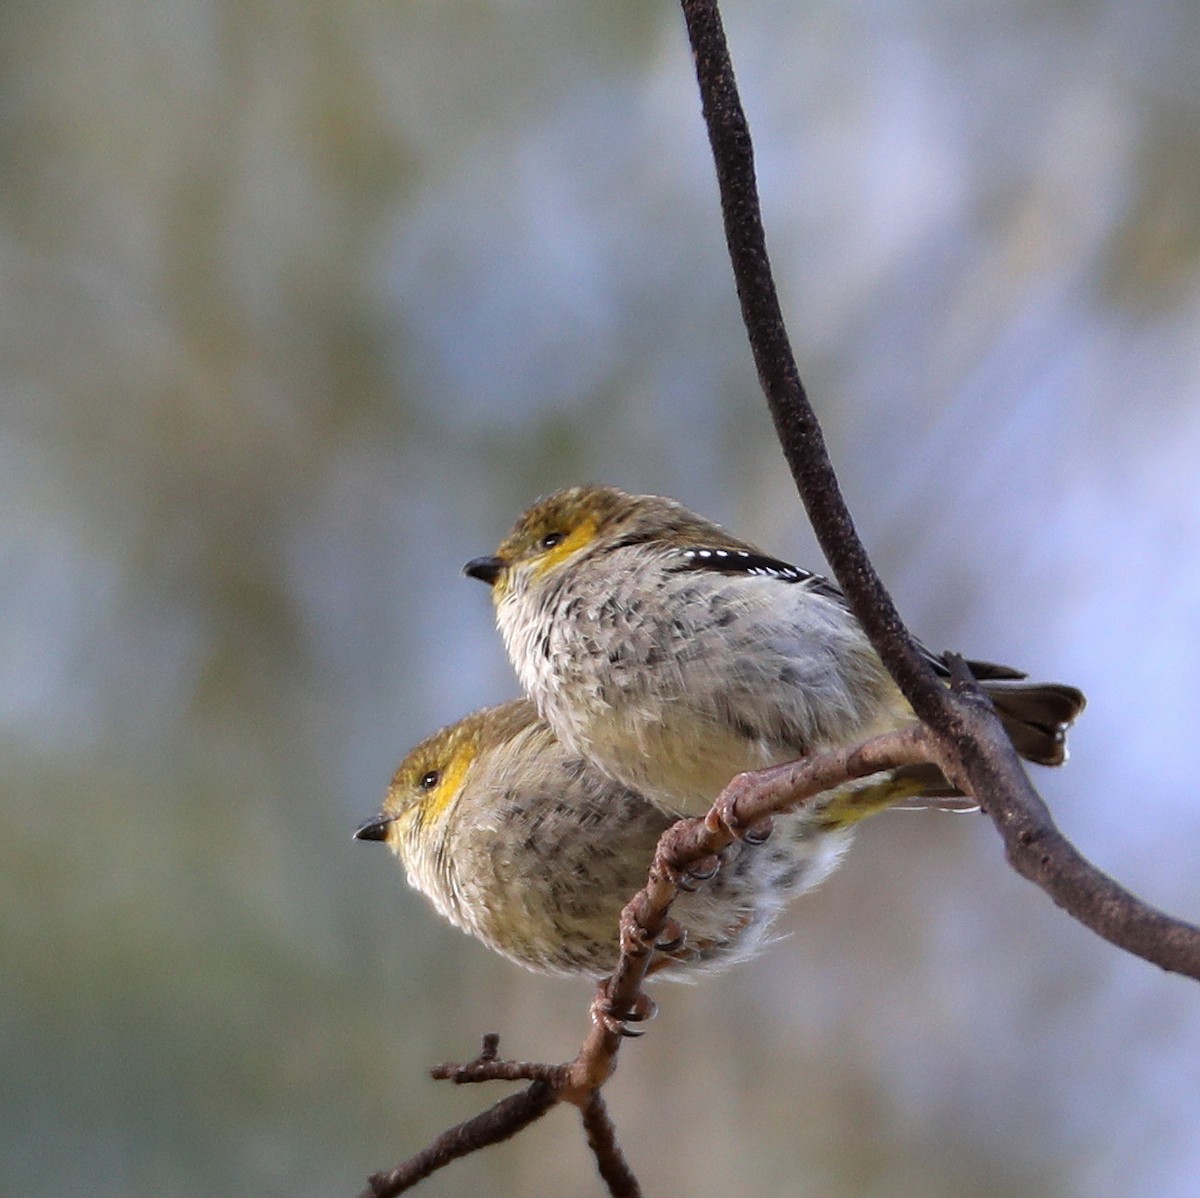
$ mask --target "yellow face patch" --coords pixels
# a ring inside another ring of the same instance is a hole
[[[561,541],[550,549],[542,550],[540,554],[534,558],[533,567],[536,576],[541,577],[576,554],[594,541],[598,530],[598,524],[594,518],[588,517],[583,520]]]
[[[523,519],[516,530],[499,547],[496,556],[507,564],[492,585],[492,599],[497,604],[501,603],[515,587],[520,589],[531,580],[539,580],[588,547],[597,537],[602,523],[596,515],[582,513],[577,507],[536,513],[536,517]],[[549,545],[543,543],[550,537],[563,538]]]
[[[446,814],[460,793],[468,771],[474,759],[473,755],[464,744],[446,763],[440,771],[440,778],[436,785],[425,794],[419,806],[423,823],[427,828],[437,824]]]
[[[416,748],[396,772],[383,811],[393,817],[396,834],[406,835],[417,829],[429,829],[441,821],[451,810],[465,782],[467,773],[476,756],[477,741],[471,730],[461,725],[453,729],[445,730]]]
[[[414,862],[427,861],[447,833],[458,802],[470,782],[470,771],[479,759],[539,722],[536,709],[529,700],[521,699],[496,707],[482,709],[428,737],[410,752],[394,773],[380,816],[391,821],[388,827],[388,842],[411,868]]]

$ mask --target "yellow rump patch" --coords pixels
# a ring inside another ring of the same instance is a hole
[[[822,813],[821,824],[832,829],[846,828],[880,812],[886,810],[907,799],[917,797],[923,793],[925,787],[917,781],[898,781],[892,777],[864,787],[844,789],[837,794]]]

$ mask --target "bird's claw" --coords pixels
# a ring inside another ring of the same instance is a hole
[[[722,863],[721,857],[715,853],[700,859],[681,869],[672,870],[672,880],[678,889],[687,893],[692,893],[703,883],[712,879],[720,870]]]
[[[716,876],[720,869],[722,864],[720,856],[715,853],[690,864],[685,871],[686,876],[692,881],[698,883],[707,881]]]
[[[763,844],[769,839],[773,831],[773,819],[768,816],[749,825],[741,834],[741,838],[747,845],[756,846]]]
[[[657,1004],[649,996],[639,992],[628,1011],[621,1017],[614,1011],[608,991],[608,979],[598,985],[597,992],[591,1007],[591,1016],[593,1021],[610,1033],[628,1038],[636,1038],[644,1035],[643,1031],[630,1028],[625,1024],[649,1021],[657,1014]]]
[[[668,918],[663,929],[664,938],[659,940],[655,945],[655,950],[661,954],[670,955],[678,952],[685,945],[687,938],[687,932],[678,922],[673,919]]]
[[[773,819],[769,816],[750,822],[744,821],[736,812],[736,798],[721,796],[706,822],[714,830],[723,829],[736,838],[751,846],[761,845],[771,836],[773,829]]]

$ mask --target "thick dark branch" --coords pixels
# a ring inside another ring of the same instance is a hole
[[[739,97],[716,0],[681,0],[694,55],[704,114],[717,172],[725,232],[740,304],[758,374],[785,456],[819,542],[856,615],[917,713],[935,727],[945,727],[945,709],[928,699],[941,688],[913,642],[861,544],[829,458],[819,424],[800,379],[784,323],[768,256],[757,191],[751,136]]]
[[[1020,874],[1044,890],[1057,905],[1107,941],[1164,969],[1200,980],[1200,928],[1166,914],[1139,899],[1084,858],[1057,828],[1044,802],[1029,781],[1023,765],[992,713],[985,697],[964,709],[966,726],[958,744],[941,737],[936,760],[956,783],[979,798],[1004,839],[1007,860]]]
[[[833,471],[816,416],[802,386],[786,332],[770,268],[757,194],[750,134],[736,86],[716,0],[681,0],[695,60],[703,110],[716,165],[726,237],[749,341],[779,439],[818,540],[857,618],[916,713],[939,736],[939,761],[962,790],[980,800],[1004,836],[1008,857],[1021,874],[1043,887],[1062,908],[1099,935],[1159,966],[1200,979],[1200,929],[1149,907],[1083,859],[1056,829],[1043,803],[1028,782],[1019,759],[990,708],[960,686],[949,691],[934,678],[909,635],[859,540]]]

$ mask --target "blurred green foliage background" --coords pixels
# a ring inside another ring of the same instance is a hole
[[[484,1030],[521,1058],[563,1059],[584,1034],[589,987],[526,975],[439,923],[378,848],[351,842],[403,751],[443,722],[515,692],[482,589],[458,575],[539,492],[586,479],[672,494],[799,563],[820,564],[770,431],[740,328],[681,20],[673,3],[528,1],[10,0],[0,8],[0,960],[0,1192],[16,1195],[342,1195],[497,1095],[431,1083],[426,1065],[472,1055]],[[756,140],[769,236],[797,350],[862,532],[914,629],[927,640],[1082,685],[1091,697],[1066,771],[1038,778],[1068,833],[1099,864],[1168,910],[1200,917],[1200,813],[1191,758],[1200,672],[1200,10],[1193,0],[726,2],[726,22]],[[663,987],[652,1035],[628,1048],[609,1094],[627,1150],[650,1194],[1186,1198],[1200,1189],[1200,991],[1104,946],[1007,869],[987,821],[922,812],[874,820],[837,877],[798,905],[765,958],[693,987]],[[439,1174],[422,1193],[595,1195],[601,1190],[570,1114],[558,1111],[526,1136]]]

